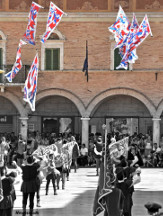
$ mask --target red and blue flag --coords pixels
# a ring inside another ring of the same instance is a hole
[[[36,54],[36,55],[31,66],[30,70],[28,74],[28,76],[25,82],[24,91],[24,101],[28,102],[32,111],[35,111],[35,102],[37,89],[37,85],[38,71],[39,63],[38,54]]]
[[[119,6],[119,9],[118,14],[116,20],[114,24],[108,28],[110,32],[111,32],[115,35],[114,36],[116,43],[116,47],[118,47],[122,46],[122,43],[123,45],[127,37],[130,30],[130,26],[131,26],[130,22],[126,15],[121,6]]]
[[[147,15],[146,14],[142,22],[139,27],[135,31],[131,32],[128,38],[126,45],[126,50],[119,67],[122,68],[127,69],[128,62],[129,63],[135,63],[135,60],[139,58],[138,57],[136,54],[136,49],[146,38],[150,33],[152,37],[152,33],[150,27],[150,26]]]
[[[33,45],[35,45],[35,36],[36,32],[37,20],[37,15],[40,8],[44,8],[38,4],[34,2],[33,1],[31,7],[30,12],[28,18],[28,23],[26,31],[23,37],[24,40],[29,43]]]
[[[50,2],[49,12],[48,17],[46,29],[46,31],[43,35],[43,36],[41,40],[42,43],[46,43],[45,42],[49,37],[53,30],[54,30],[61,20],[61,19],[63,15],[65,13],[52,2]]]
[[[9,72],[5,75],[6,79],[10,82],[12,82],[12,78],[13,80],[17,74],[21,69],[22,68],[21,53],[21,46],[26,44],[27,43],[22,40],[21,39],[19,45],[17,49],[16,61],[13,66],[11,71]]]
[[[147,15],[144,18],[140,26],[139,25],[136,18],[135,14],[134,13],[132,23],[130,23],[126,15],[121,7],[119,7],[119,10],[116,21],[110,28],[109,26],[109,31],[111,31],[114,35],[114,39],[115,37],[116,44],[115,48],[119,47],[119,52],[122,58],[120,65],[115,69],[120,69],[122,68],[127,69],[128,67],[128,63],[135,63],[135,62],[138,58],[138,57],[136,53],[136,49],[150,33],[152,35]]]

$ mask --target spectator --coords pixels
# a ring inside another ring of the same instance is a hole
[[[78,158],[80,158],[79,162],[80,160],[80,165],[83,166],[89,165],[88,164],[88,150],[83,142],[80,152],[80,157]]]
[[[72,151],[72,159],[74,166],[74,171],[76,174],[77,170],[77,159],[79,156],[79,147],[77,142],[75,141],[77,140],[71,140],[74,141],[74,145]]]

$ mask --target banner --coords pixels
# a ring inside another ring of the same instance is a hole
[[[31,7],[30,12],[28,18],[28,23],[26,31],[23,37],[24,40],[29,43],[33,45],[35,45],[35,36],[36,32],[37,20],[37,15],[40,8],[44,8],[38,4],[34,2],[33,1]]]
[[[121,54],[122,59],[120,65],[115,69],[122,69],[120,68],[127,70],[128,68],[128,63],[135,63],[135,61],[139,58],[136,54],[136,49],[144,40],[150,33],[152,37],[152,34],[147,16],[146,14],[145,16],[140,26],[139,26],[135,16],[133,13],[133,16],[132,25],[129,21],[126,15],[121,7],[119,7],[119,9],[116,21],[110,28],[109,26],[109,31],[113,33],[115,38],[116,44],[115,48],[119,48],[120,56]]]
[[[128,155],[128,145],[129,137],[125,137],[125,138],[114,143],[110,145],[109,146],[111,159],[112,157],[116,158],[119,158],[120,156],[124,156],[126,159]]]
[[[106,196],[110,196],[109,195],[112,191],[112,185],[115,180],[115,176],[113,170],[113,164],[110,155],[110,149],[108,148],[105,149],[104,157],[104,161],[101,162],[100,169],[100,174],[99,178],[98,185],[95,195],[93,207],[93,216],[95,216],[99,214],[107,209]]]
[[[31,66],[30,70],[28,74],[28,76],[25,82],[24,91],[24,101],[28,102],[30,106],[32,111],[35,111],[35,103],[37,88],[38,69],[39,64],[38,55],[37,53],[36,55]]]
[[[43,35],[42,39],[41,40],[42,43],[46,43],[45,42],[49,37],[53,30],[54,30],[61,20],[61,19],[63,15],[65,13],[52,2],[50,4],[48,18],[47,22],[46,31]]]
[[[20,40],[19,45],[17,49],[16,61],[13,66],[11,71],[6,74],[5,75],[6,79],[10,82],[12,82],[12,78],[13,80],[17,74],[21,69],[22,68],[21,53],[21,46],[26,44],[27,43],[22,40]]]

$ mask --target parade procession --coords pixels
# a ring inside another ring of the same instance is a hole
[[[157,0],[57,0],[53,1],[49,0],[0,0],[0,216],[14,216],[18,215],[61,216],[159,216],[163,215],[163,101],[163,57],[162,53],[163,33],[163,0]]]

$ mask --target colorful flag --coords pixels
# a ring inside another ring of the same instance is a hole
[[[142,43],[149,34],[151,34],[152,37],[152,33],[150,27],[150,26],[147,15],[146,14],[141,24],[137,29],[130,33],[128,39],[126,43],[126,50],[121,62],[118,68],[122,68],[127,69],[128,62],[129,63],[135,63],[135,60],[139,58],[138,57],[135,52],[136,48]]]
[[[88,44],[86,40],[86,56],[83,67],[82,71],[85,72],[85,76],[87,77],[87,83],[88,81]]]
[[[23,37],[24,40],[29,43],[33,45],[35,45],[35,37],[36,31],[37,19],[37,15],[40,8],[44,8],[38,4],[34,2],[33,1],[31,7],[30,12],[28,18],[28,23],[26,31]]]
[[[116,20],[116,21],[112,26],[108,28],[110,32],[111,32],[115,35],[114,36],[116,43],[116,47],[119,47],[123,45],[125,40],[126,40],[127,37],[130,30],[130,28],[131,24],[126,15],[121,6],[119,6],[119,9],[118,14]]]
[[[24,101],[28,102],[30,106],[32,111],[35,111],[35,102],[37,89],[37,85],[38,71],[39,63],[38,54],[36,54],[36,55],[31,66],[30,70],[28,74],[28,76],[25,82],[24,91]]]
[[[133,14],[133,17],[131,25],[130,30],[127,37],[126,38],[126,42],[125,40],[121,47],[119,47],[119,52],[121,56],[122,57],[123,57],[126,51],[126,47],[128,39],[131,37],[132,37],[132,35],[136,33],[136,32],[139,27],[138,21],[137,20],[135,14]],[[130,52],[132,53],[130,53],[132,60],[134,57],[134,60],[137,60],[138,58],[136,54],[136,49],[132,51],[135,53]],[[133,61],[132,63],[134,63]]]
[[[127,69],[128,67],[128,63],[135,63],[135,62],[138,58],[137,54],[136,53],[136,49],[151,32],[151,36],[152,35],[150,27],[147,16],[147,14],[144,18],[141,25],[138,24],[135,14],[133,14],[133,18],[132,23],[130,23],[126,15],[120,5],[116,21],[110,28],[109,26],[109,31],[113,33],[115,38],[116,44],[115,48],[119,47],[119,52],[122,58],[120,65],[115,69],[120,69],[122,68]]]
[[[19,45],[17,49],[16,61],[13,66],[11,71],[6,74],[5,75],[5,76],[9,82],[12,82],[12,78],[13,80],[14,78],[20,70],[22,68],[21,53],[21,46],[26,44],[27,43],[22,40],[20,40]]]
[[[43,35],[43,36],[41,40],[42,43],[46,43],[45,42],[49,37],[53,30],[54,30],[61,20],[61,19],[63,15],[65,13],[52,2],[50,2],[49,12],[48,17],[46,29],[46,31]]]

